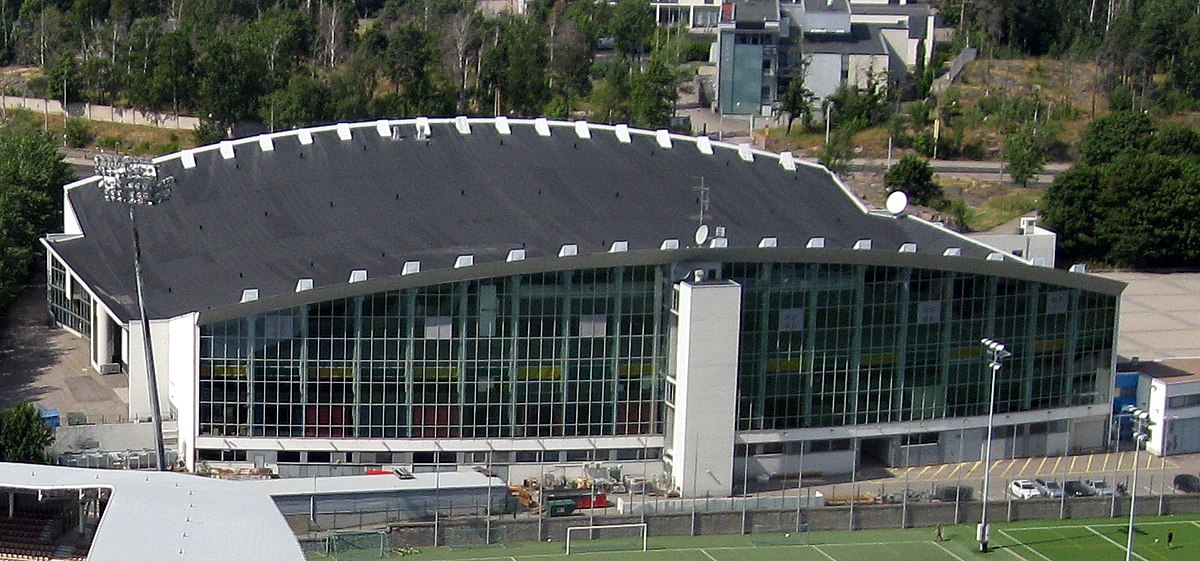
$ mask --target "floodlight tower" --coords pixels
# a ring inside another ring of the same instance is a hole
[[[156,469],[162,472],[165,468],[165,456],[162,421],[149,322],[144,295],[142,272],[140,240],[136,216],[136,207],[157,205],[169,200],[174,179],[170,176],[160,178],[157,165],[149,158],[115,154],[99,154],[94,157],[96,175],[101,177],[100,183],[107,201],[126,204],[131,222],[134,248],[134,267],[139,311],[143,334],[143,342],[147,373],[147,381],[155,439]]]
[[[1002,360],[1013,355],[1004,344],[984,337],[980,342],[991,355],[989,364],[991,371],[987,428],[984,464],[985,468],[982,495],[982,507],[981,522],[977,530],[977,536],[980,546],[980,551],[984,553],[988,552],[989,530],[987,513],[988,505],[988,498],[991,464],[991,453],[997,378],[1002,365]]]
[[[1139,464],[1139,451],[1149,436],[1149,429],[1154,423],[1150,421],[1148,412],[1134,405],[1128,405],[1123,408],[1124,413],[1130,416],[1133,426],[1134,448],[1134,467],[1132,483],[1130,490],[1130,506],[1126,552],[1126,561],[1132,561],[1133,553],[1135,510]]]

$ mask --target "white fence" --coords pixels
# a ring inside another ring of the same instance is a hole
[[[201,119],[191,116],[184,116],[165,113],[81,102],[67,103],[66,113],[67,117],[146,126],[182,130],[193,130],[199,126]],[[64,114],[61,101],[5,95],[0,92],[0,107],[7,109],[23,109],[38,113],[60,115]]]

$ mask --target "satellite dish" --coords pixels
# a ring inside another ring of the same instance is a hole
[[[898,216],[904,212],[908,203],[908,196],[902,191],[894,191],[887,197],[886,204],[887,211],[893,215]]]
[[[705,224],[701,224],[696,230],[694,239],[697,245],[702,245],[708,240],[709,234],[709,227]]]

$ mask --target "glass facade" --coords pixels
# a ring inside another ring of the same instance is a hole
[[[68,292],[68,274],[61,262],[56,259],[50,259],[51,268],[47,288],[48,292],[47,296],[50,312],[57,322],[79,333],[86,338],[91,338],[91,325],[92,309],[90,296],[81,290],[77,282],[72,283]]]
[[[1109,400],[1117,297],[1032,282],[978,274],[866,265],[820,264],[755,264],[727,264],[724,275],[744,285],[739,370],[739,429],[825,427],[983,415],[987,412],[990,369],[979,339],[988,337],[1004,342],[1014,353],[1005,363],[997,382],[997,413],[1105,403]]]
[[[667,326],[673,297],[671,264],[557,272],[458,282],[322,302],[201,326],[199,434],[203,435],[351,438],[499,438],[663,434],[663,403],[670,401],[665,376],[673,343]],[[822,263],[730,263],[720,273],[743,286],[738,386],[740,430],[775,430],[986,415],[989,371],[980,338],[1003,340],[1013,352],[998,378],[997,413],[1104,403],[1110,399],[1117,296],[989,275],[900,267]]]
[[[659,433],[662,371],[665,364],[664,293],[667,287],[660,267],[622,267],[605,269],[557,272],[444,284],[328,301],[201,326],[199,434],[203,435],[266,436],[347,438],[516,437],[626,435]]]

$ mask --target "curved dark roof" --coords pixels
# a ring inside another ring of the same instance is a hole
[[[915,218],[871,213],[824,168],[766,152],[686,136],[583,123],[458,118],[344,124],[254,137],[160,157],[161,173],[176,178],[170,201],[138,210],[149,316],[161,318],[238,304],[245,289],[256,289],[262,299],[295,293],[299,279],[312,279],[316,288],[347,284],[353,270],[366,270],[369,278],[439,279],[467,264],[460,256],[471,255],[475,266],[506,262],[522,248],[528,267],[543,259],[557,260],[565,244],[576,244],[578,256],[609,254],[616,242],[626,242],[629,252],[656,251],[672,238],[683,248],[694,247],[701,182],[709,189],[708,223],[726,227],[728,249],[767,247],[774,237],[779,248],[806,248],[812,238],[824,238],[825,248],[848,249],[869,238],[872,251],[897,253],[903,244],[916,244],[917,253],[938,256],[955,246],[965,258],[982,259],[996,250]],[[68,231],[45,242],[122,320],[136,317],[129,218],[123,205],[105,202],[95,177],[68,185]],[[80,231],[72,231],[72,209]]]

